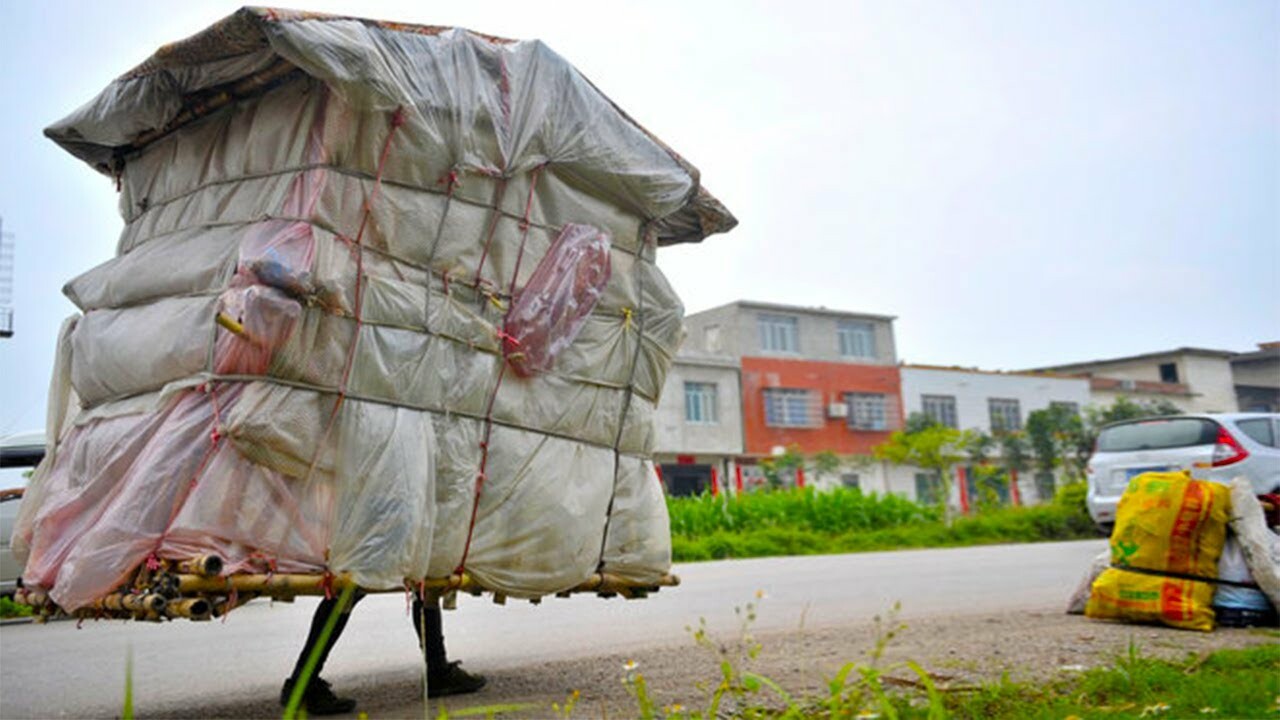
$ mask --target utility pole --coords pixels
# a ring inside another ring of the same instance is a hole
[[[13,336],[13,277],[15,253],[11,234],[3,233],[3,219],[0,217],[0,338],[8,338]]]

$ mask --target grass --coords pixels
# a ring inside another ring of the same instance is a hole
[[[953,547],[997,543],[1084,539],[1098,536],[1075,487],[1067,486],[1052,503],[1027,507],[995,507],[979,509],[946,525],[940,507],[920,504],[894,495],[865,494],[856,489],[839,488],[821,493],[808,489],[753,493],[740,496],[703,496],[668,499],[674,560],[682,562],[734,558],[877,551],[904,548]]]
[[[0,596],[0,618],[12,618],[33,616],[34,608],[24,604],[18,603],[8,596]]]
[[[636,703],[636,718],[700,720],[728,716],[740,718],[891,719],[993,719],[997,720],[1095,718],[1243,718],[1280,717],[1280,644],[1188,656],[1184,661],[1167,661],[1144,656],[1132,642],[1127,651],[1103,666],[1047,683],[1013,682],[1007,678],[978,685],[954,686],[914,662],[884,663],[885,650],[905,626],[897,621],[897,607],[884,619],[876,617],[876,640],[866,662],[844,664],[820,692],[806,696],[790,693],[779,684],[748,669],[761,650],[749,631],[757,609],[750,603],[745,609],[735,608],[741,623],[738,642],[710,639],[704,623],[691,631],[696,644],[709,652],[720,673],[717,685],[700,687],[701,698],[659,707],[634,664],[629,663],[624,680]]]

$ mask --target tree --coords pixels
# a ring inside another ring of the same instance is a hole
[[[771,488],[777,489],[783,486],[783,477],[793,475],[796,469],[803,465],[803,458],[794,446],[788,446],[781,455],[765,458],[760,461],[760,465]]]
[[[873,453],[875,457],[899,465],[910,465],[935,472],[941,481],[943,491],[940,503],[943,507],[948,524],[952,521],[952,510],[949,502],[952,484],[952,471],[955,465],[964,459],[961,446],[962,433],[958,430],[941,425],[935,422],[913,422],[909,420],[906,429],[894,432],[887,441],[875,447]]]
[[[812,455],[812,461],[815,472],[815,477],[820,478],[837,473],[842,465],[840,457],[834,452],[830,450],[825,450]]]

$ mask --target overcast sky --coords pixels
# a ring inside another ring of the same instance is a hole
[[[701,169],[704,182],[742,221],[738,229],[698,245],[664,251],[658,258],[691,313],[740,298],[895,315],[900,359],[910,362],[1012,369],[1152,351],[1188,345],[1243,351],[1280,335],[1280,2],[805,2],[550,2],[349,2],[309,0],[305,8],[432,24],[457,25],[505,37],[544,39],[630,114]],[[16,244],[16,337],[0,341],[0,434],[41,427],[58,324],[75,309],[59,292],[66,280],[111,257],[121,225],[112,184],[43,138],[41,129],[74,109],[163,44],[189,35],[239,7],[235,2],[102,2],[0,2],[5,41],[0,47],[0,216]]]

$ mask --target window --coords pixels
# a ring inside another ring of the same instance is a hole
[[[1060,409],[1072,415],[1080,415],[1080,408],[1078,403],[1070,401],[1050,401],[1050,408],[1056,409]]]
[[[1159,365],[1159,370],[1161,382],[1170,383],[1179,383],[1177,366],[1176,363],[1165,363]]]
[[[794,353],[799,353],[798,332],[798,323],[795,317],[789,316],[766,314],[760,314],[758,318],[761,350],[765,352]]]
[[[686,422],[693,424],[718,424],[717,387],[714,383],[692,382],[686,382],[684,386]]]
[[[1014,431],[1022,428],[1019,401],[1014,399],[989,398],[990,425],[993,432]]]
[[[858,473],[842,473],[840,476],[841,485],[846,488],[861,489],[860,482],[860,477]]]
[[[1194,418],[1175,418],[1145,420],[1107,427],[1099,433],[1096,450],[1102,452],[1126,452],[1142,450],[1155,450],[1216,444],[1219,427],[1213,420]]]
[[[872,358],[876,357],[874,325],[870,322],[854,321],[839,321],[837,331],[840,355],[844,357]]]
[[[868,430],[890,430],[890,411],[888,396],[882,394],[862,393],[845,393],[845,400],[849,408],[848,425],[849,429]]]
[[[1243,433],[1259,443],[1269,447],[1277,447],[1277,443],[1273,430],[1270,419],[1266,418],[1257,418],[1255,419],[1240,420],[1235,423]]]
[[[924,414],[936,422],[947,427],[958,428],[958,421],[956,407],[956,400],[954,396],[929,395],[922,395],[922,409]]]
[[[817,394],[808,390],[775,388],[764,389],[765,422],[768,427],[811,427],[817,425]]]
[[[943,500],[943,487],[940,477],[935,473],[915,473],[916,501],[928,505],[940,504]]]

